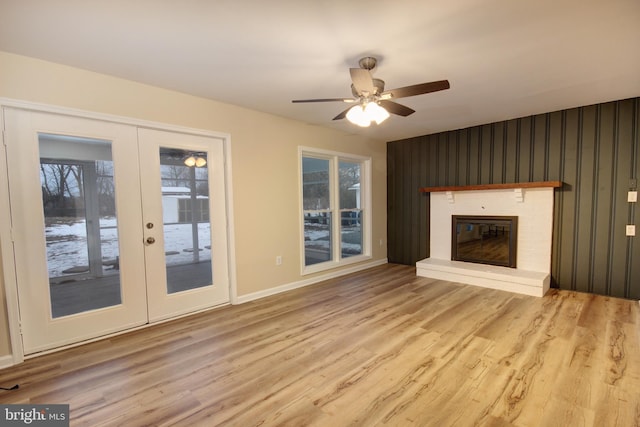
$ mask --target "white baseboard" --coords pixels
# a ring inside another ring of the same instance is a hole
[[[9,354],[11,355],[0,356],[0,369],[2,369],[10,367],[14,365],[14,359],[13,355]]]
[[[387,258],[381,260],[377,260],[355,265],[349,268],[334,271],[307,279],[302,280],[279,286],[265,290],[236,297],[233,304],[241,304],[288,291],[307,286],[338,277],[389,263]]]

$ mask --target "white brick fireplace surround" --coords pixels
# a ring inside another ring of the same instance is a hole
[[[436,187],[422,188],[421,192],[431,192],[430,207],[430,257],[416,263],[418,276],[426,277],[514,292],[534,296],[542,297],[548,291],[550,284],[554,189],[561,186],[560,181],[546,182],[450,187]],[[452,215],[518,216],[518,223],[516,268],[504,267],[451,260],[452,228]]]

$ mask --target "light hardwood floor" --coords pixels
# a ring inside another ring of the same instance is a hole
[[[640,426],[640,309],[638,302],[552,289],[544,299],[418,277],[413,267],[390,264],[239,306],[231,306],[26,361],[23,365],[0,371],[0,386],[21,385],[18,390],[0,392],[1,403],[70,403],[72,425],[272,426],[277,425],[302,426],[383,426]]]

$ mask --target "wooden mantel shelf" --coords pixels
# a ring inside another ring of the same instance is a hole
[[[541,182],[531,182],[513,183],[491,184],[466,185],[462,186],[447,186],[427,187],[423,187],[419,189],[422,193],[439,192],[468,191],[483,190],[517,189],[532,188],[541,188],[546,187],[557,188],[562,187],[562,181],[543,181]]]

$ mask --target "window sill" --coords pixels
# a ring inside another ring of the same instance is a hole
[[[303,266],[301,271],[301,275],[307,275],[325,271],[330,270],[337,269],[346,266],[373,259],[371,255],[358,255],[351,257],[345,258],[339,261],[328,261],[308,266]]]

